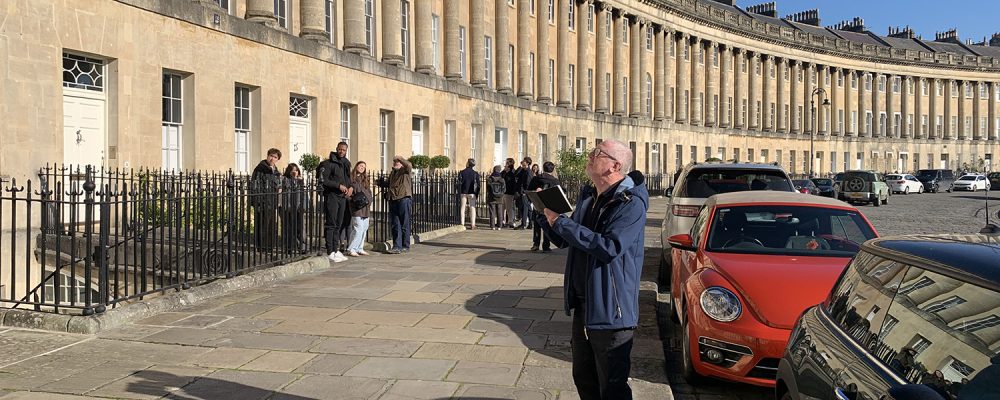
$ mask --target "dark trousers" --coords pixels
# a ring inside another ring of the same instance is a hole
[[[282,211],[282,235],[285,253],[297,253],[305,250],[305,246],[303,226],[303,212],[296,210],[286,210]]]
[[[254,209],[254,234],[255,244],[259,250],[269,251],[277,241],[277,216],[274,208],[265,206],[256,206]]]
[[[325,196],[324,201],[324,227],[325,245],[327,253],[332,253],[339,250],[340,238],[347,201],[344,197],[330,194]]]
[[[393,248],[400,250],[410,248],[410,230],[412,207],[412,198],[406,197],[401,199],[390,201],[389,207],[391,227],[393,238]]]
[[[581,400],[632,400],[632,394],[628,381],[630,370],[630,355],[633,343],[633,329],[610,330],[584,330],[585,300],[581,299],[574,310],[571,341],[572,349],[572,374]]]
[[[532,225],[531,218],[531,204],[530,200],[527,196],[522,193],[519,197],[521,206],[520,210],[521,224],[521,228],[526,228]]]
[[[550,250],[550,241],[543,231],[541,225],[536,221],[528,220],[532,222],[532,232],[533,230],[532,241],[533,247],[538,247],[541,241],[543,251],[544,250]],[[537,218],[539,214],[535,213],[532,217],[536,217]]]

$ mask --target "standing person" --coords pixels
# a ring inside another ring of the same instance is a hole
[[[560,185],[559,179],[553,175],[555,164],[551,162],[545,162],[543,166],[543,172],[534,176],[528,185],[527,190],[532,191],[544,190],[554,186]],[[533,226],[532,244],[531,251],[538,251],[540,242],[542,246],[542,251],[547,252],[551,251],[550,246],[550,238],[542,233],[542,224],[535,223]],[[542,210],[534,210],[535,217],[542,213]]]
[[[254,209],[254,237],[256,246],[260,250],[267,251],[271,249],[277,239],[277,217],[275,212],[278,204],[277,194],[280,187],[281,175],[276,165],[277,161],[281,159],[281,151],[275,148],[270,148],[267,152],[266,158],[257,165],[252,172],[250,183],[250,196],[249,203]]]
[[[516,196],[520,220],[521,222],[518,229],[526,229],[530,227],[531,223],[529,218],[530,214],[530,201],[524,193],[527,189],[529,183],[533,176],[531,172],[532,159],[526,156],[521,162],[519,167],[516,172],[516,180],[518,187]]]
[[[347,151],[347,144],[342,142],[337,145],[336,152],[331,152],[328,159],[323,161],[318,167],[318,174],[322,187],[324,198],[324,232],[326,249],[329,254],[329,259],[334,262],[342,262],[348,259],[339,250],[341,238],[341,229],[347,209],[347,199],[352,193],[350,186],[349,174],[350,166],[344,164]]]
[[[644,251],[644,235],[648,198],[644,175],[637,171],[624,174],[632,165],[632,153],[627,145],[617,140],[605,140],[589,153],[586,171],[594,186],[587,186],[582,189],[571,218],[547,209],[543,210],[545,218],[538,221],[556,246],[569,249],[564,277],[564,297],[566,313],[573,311],[571,339],[574,381],[581,400],[604,399],[633,399],[628,382],[633,335],[638,322],[638,294]]]
[[[531,172],[532,176],[537,176],[541,173],[539,165],[536,163],[531,165]]]
[[[506,190],[506,186],[505,181],[501,175],[502,168],[499,164],[493,167],[493,172],[487,179],[487,204],[491,230],[500,230],[503,225],[503,210],[502,200]]]
[[[393,166],[389,176],[389,209],[391,226],[393,237],[393,248],[388,250],[388,254],[397,254],[409,252],[410,246],[410,230],[412,206],[412,163],[398,155],[393,158]]]
[[[517,180],[514,166],[515,162],[513,158],[507,158],[501,176],[504,180],[506,188],[502,201],[502,205],[504,213],[504,227],[514,228],[514,221],[515,217],[514,208],[514,204],[515,196],[518,192]]]
[[[474,158],[468,158],[466,168],[459,173],[458,177],[460,188],[460,223],[464,228],[465,224],[466,208],[468,206],[470,210],[470,230],[476,229],[476,213],[477,197],[480,192],[480,186],[479,175],[473,168],[476,166]]]
[[[370,179],[366,169],[366,163],[363,161],[358,161],[355,165],[350,177],[353,191],[353,195],[350,202],[350,208],[352,212],[350,243],[347,250],[347,256],[370,255],[364,250],[364,246],[370,221],[370,205],[373,199],[373,194],[370,183]]]
[[[348,184],[347,185],[350,192],[347,196],[347,202],[344,208],[344,216],[343,216],[339,235],[340,241],[337,245],[338,250],[343,254],[347,252],[351,229],[351,222],[353,215],[351,204],[351,198],[353,195],[353,188],[351,184],[351,178],[352,164],[347,156],[349,151],[349,144],[343,141],[338,143],[337,150],[341,158],[340,162],[344,169]],[[343,152],[339,151],[343,145]]]
[[[282,235],[286,254],[292,254],[306,251],[303,227],[303,214],[306,201],[306,194],[304,188],[304,182],[301,176],[301,171],[297,164],[291,162],[285,169],[282,181],[282,192],[279,199],[279,206],[282,218]]]

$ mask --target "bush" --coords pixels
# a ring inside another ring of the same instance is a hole
[[[581,184],[589,184],[590,180],[586,173],[586,167],[588,160],[587,155],[589,151],[585,148],[582,153],[578,153],[573,149],[566,149],[561,151],[557,152],[557,163],[556,170],[560,179],[565,182],[578,182]]]
[[[299,162],[299,166],[303,172],[309,173],[316,170],[322,159],[317,155],[310,153],[306,153],[301,156]]]
[[[442,169],[447,168],[451,165],[451,161],[449,157],[442,155],[432,157],[429,161],[429,164],[432,169]]]
[[[412,164],[413,168],[418,169],[422,169],[426,168],[430,166],[431,160],[428,156],[424,155],[413,155],[407,160]]]

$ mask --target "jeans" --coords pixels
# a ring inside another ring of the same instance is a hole
[[[475,194],[460,194],[460,224],[464,226],[465,222],[466,210],[467,205],[470,210],[470,223],[472,228],[475,228],[476,224],[476,205],[477,201]]]
[[[495,201],[487,204],[489,214],[490,226],[496,228],[502,227],[503,221],[502,209],[502,205],[499,201]]]
[[[540,242],[542,243],[542,250],[549,250],[551,246],[550,245],[550,241],[548,237],[542,230],[542,228],[539,223],[535,222],[533,223],[532,232],[533,232],[532,239],[533,247],[538,247]]]
[[[324,199],[324,231],[326,251],[330,253],[339,251],[341,229],[347,203],[346,198],[332,194],[327,194]]]
[[[530,212],[531,214],[531,203],[529,198],[525,194],[521,194],[518,198],[520,199],[521,207],[520,213],[521,219],[521,227],[526,228],[531,225]]]
[[[412,204],[412,198],[406,197],[401,199],[390,201],[389,207],[391,227],[393,238],[393,248],[400,250],[410,248],[410,231]]]
[[[350,243],[348,249],[350,251],[359,252],[363,250],[366,239],[370,218],[368,217],[358,217],[356,216],[351,218],[351,228]]]
[[[502,224],[505,224],[511,226],[514,224],[515,214],[514,209],[514,205],[515,195],[504,194],[502,198],[502,205],[504,213],[503,212]]]
[[[613,330],[584,330],[586,310],[584,299],[580,299],[573,313],[571,344],[572,348],[572,375],[581,400],[632,400],[632,394],[628,381],[630,370],[630,355],[633,343],[634,330],[629,329]]]

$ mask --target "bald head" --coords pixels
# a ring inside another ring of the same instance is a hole
[[[610,139],[602,141],[601,145],[604,150],[621,164],[621,173],[627,173],[631,170],[633,159],[632,151],[625,143],[616,139]]]

